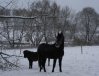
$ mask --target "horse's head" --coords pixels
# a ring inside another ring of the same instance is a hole
[[[23,52],[24,56],[24,58],[27,58],[28,57],[28,53],[29,51],[28,50],[24,50]]]
[[[59,32],[56,38],[56,41],[55,46],[58,48],[62,47],[63,49],[64,45],[64,36],[62,32]]]

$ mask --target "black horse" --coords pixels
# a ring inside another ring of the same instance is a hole
[[[39,45],[37,52],[38,52],[39,61],[40,73],[43,68],[45,73],[46,71],[45,66],[46,60],[47,58],[52,59],[53,59],[53,67],[52,72],[54,72],[54,70],[56,63],[57,59],[59,59],[59,68],[60,72],[62,72],[62,68],[61,67],[62,63],[62,59],[64,55],[64,37],[62,32],[60,33],[58,33],[56,40],[57,41],[53,44],[49,44],[43,43]]]
[[[33,61],[38,61],[38,53],[37,52],[33,52],[26,50],[23,51],[24,57],[25,58],[27,58],[29,62],[29,69],[32,69],[32,65]]]

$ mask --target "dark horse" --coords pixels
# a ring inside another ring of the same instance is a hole
[[[62,67],[61,69],[63,54],[64,56],[64,36],[62,32],[60,33],[58,33],[56,40],[57,41],[53,44],[48,44],[44,43],[40,44],[37,51],[38,52],[39,60],[40,73],[43,68],[45,73],[46,71],[45,66],[46,60],[47,58],[52,59],[53,59],[53,65],[52,72],[54,72],[54,70],[56,63],[57,59],[59,59],[59,69],[61,73],[62,71]]]
[[[23,51],[24,57],[25,58],[27,58],[29,62],[29,69],[32,69],[32,65],[33,61],[38,61],[38,53],[37,52],[33,52],[26,50]]]

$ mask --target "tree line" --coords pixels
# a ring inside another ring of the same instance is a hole
[[[34,2],[30,5],[28,9],[21,9],[23,8],[17,9],[10,9],[4,8],[6,9],[0,8],[0,42],[1,46],[2,46],[6,44],[7,48],[9,46],[10,48],[19,47],[22,45],[26,46],[26,44],[32,47],[37,47],[40,43],[41,42],[45,41],[47,43],[51,43],[54,41],[58,31],[62,31],[64,33],[65,39],[65,44],[68,45],[93,45],[99,44],[99,39],[98,41],[99,35],[99,15],[95,10],[94,8],[90,7],[86,7],[84,8],[80,11],[76,13],[71,9],[67,6],[63,8],[62,8],[54,2],[50,2],[49,0],[41,0],[43,1],[38,1]]]

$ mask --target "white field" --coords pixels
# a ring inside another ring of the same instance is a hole
[[[57,60],[55,71],[54,73],[51,72],[52,68],[53,61],[51,59],[51,64],[49,67],[46,62],[46,68],[47,72],[46,73],[42,71],[43,72],[39,72],[39,70],[38,63],[36,62],[34,62],[33,67],[33,69],[28,69],[28,60],[24,58],[20,58],[19,60],[19,64],[21,68],[21,69],[14,70],[8,71],[1,71],[0,69],[0,76],[99,76],[99,46],[84,46],[83,49],[83,54],[81,54],[81,47],[77,46],[78,47],[65,47],[64,52],[65,50],[65,53],[63,59],[62,68],[63,72],[61,74],[59,71],[58,61]],[[4,52],[7,52],[5,53],[10,54],[19,55],[20,51],[21,50],[4,50]],[[27,50],[35,51],[38,49],[29,49]],[[22,53],[21,51],[21,55],[23,55]]]

